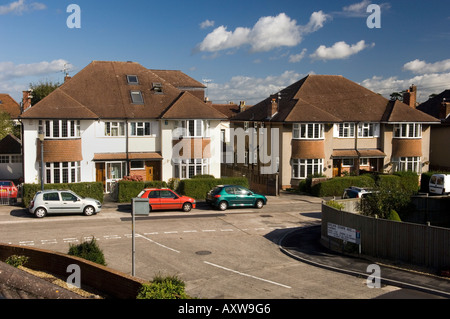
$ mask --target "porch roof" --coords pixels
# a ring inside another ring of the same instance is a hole
[[[125,160],[127,159],[127,155],[124,151],[123,153],[98,153],[94,154],[93,162],[94,161],[114,161]],[[162,160],[162,158],[161,154],[153,152],[132,152],[128,153],[128,159],[131,160]]]
[[[361,149],[357,150],[353,149],[346,149],[344,150],[333,150],[332,156],[330,156],[334,159],[351,158],[363,157],[366,158],[382,158],[387,157],[385,153],[378,149]]]

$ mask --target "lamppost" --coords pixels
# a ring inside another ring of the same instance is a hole
[[[41,129],[38,134],[40,142],[41,152],[40,151],[41,159],[41,180],[41,189],[43,192],[44,188],[44,133]]]

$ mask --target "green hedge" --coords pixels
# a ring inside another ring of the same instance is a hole
[[[168,187],[166,182],[162,181],[131,181],[119,180],[118,183],[118,194],[117,201],[121,203],[127,202],[131,202],[133,197],[134,198],[145,188],[150,188],[155,187],[159,188],[164,187]]]
[[[44,189],[71,190],[80,196],[84,197],[88,197],[96,199],[103,203],[104,191],[102,182],[83,182],[81,183],[74,183],[52,184],[44,184]],[[23,205],[27,208],[36,193],[41,190],[41,184],[23,184]]]
[[[354,176],[336,177],[332,179],[327,180],[317,184],[311,187],[311,194],[315,196],[321,197],[336,196],[342,196],[345,189],[351,186],[364,187],[375,187],[375,181],[372,177],[367,174],[359,176]]]
[[[244,177],[228,177],[224,178],[205,178],[189,179],[181,180],[178,187],[177,191],[181,194],[200,200],[201,199],[205,199],[206,193],[213,188],[218,185],[225,185],[229,184],[238,185],[248,188],[249,184],[248,179]]]

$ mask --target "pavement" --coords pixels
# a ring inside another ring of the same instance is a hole
[[[278,245],[282,252],[297,260],[322,268],[364,278],[368,278],[373,272],[368,270],[368,266],[375,263],[380,266],[381,285],[388,285],[417,290],[450,299],[450,279],[418,271],[411,268],[389,265],[373,259],[369,260],[361,257],[345,255],[331,250],[321,244],[320,239],[321,225],[293,229],[285,234],[279,241]],[[0,298],[23,299],[46,299],[65,298],[70,299],[79,297],[54,285],[31,276],[20,276],[20,270],[0,262]],[[4,227],[9,223],[30,221],[34,219],[23,209],[19,206],[0,206],[0,227]],[[286,204],[295,204],[301,202],[311,204],[319,204],[323,199],[302,195],[284,193],[277,197],[269,196],[269,203]],[[124,212],[131,209],[130,205],[117,203],[107,200],[103,204],[103,211],[107,211],[107,218],[112,218],[116,216],[124,217]],[[197,209],[189,214],[212,214],[205,209]],[[179,212],[170,213],[175,219]],[[164,216],[168,216],[166,211]]]

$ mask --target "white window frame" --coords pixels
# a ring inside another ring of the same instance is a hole
[[[341,138],[354,138],[355,136],[355,123],[349,122],[346,122],[342,123],[338,123],[337,125],[338,133],[338,137]]]
[[[198,158],[200,159],[180,159],[174,160],[174,177],[182,179],[188,179],[196,175],[202,174],[209,174],[210,166],[210,159],[204,159]]]
[[[112,121],[108,122],[105,122],[105,136],[108,137],[124,137],[125,135],[125,123],[120,121]],[[116,130],[117,130],[117,134],[111,134]]]
[[[393,133],[394,138],[421,138],[422,136],[422,124],[420,123],[396,123],[398,124],[394,124]]]
[[[378,132],[379,127],[377,123],[371,123],[365,122],[367,123],[358,123],[358,138],[371,138],[376,137],[379,135]]]
[[[360,166],[370,166],[370,162],[368,157],[361,157],[360,160]]]
[[[395,165],[396,163],[396,167],[395,171],[399,172],[412,171],[418,173],[420,173],[421,167],[421,157],[401,157],[394,159]],[[408,169],[408,165],[409,167],[411,164],[411,169]]]
[[[292,167],[292,179],[306,179],[310,175],[318,174],[322,174],[323,172],[324,159],[292,159],[291,163]]]
[[[147,122],[143,121],[141,122],[131,122],[130,125],[130,136],[135,137],[147,137],[155,135],[153,134],[152,133],[152,129],[153,123],[148,121]],[[139,134],[139,130],[142,130],[142,134]],[[146,132],[148,126],[148,135]]]
[[[68,139],[79,138],[81,134],[80,129],[80,120],[75,120],[66,119],[62,120],[44,120],[46,121],[39,120],[39,130],[43,130],[44,135],[46,139]]]
[[[177,136],[182,136],[186,138],[190,138],[191,137],[196,138],[200,138],[209,137],[209,130],[210,124],[208,120],[196,119],[192,119],[194,120],[182,120],[178,124],[178,133],[181,133]],[[191,131],[191,127],[192,129],[192,134]],[[179,131],[181,128],[181,132]]]
[[[342,167],[354,167],[355,161],[355,159],[353,158],[343,158],[342,161]],[[346,161],[351,161],[351,165],[350,163],[346,163]]]
[[[82,181],[81,180],[81,162],[77,162],[59,162],[45,163],[45,183],[48,184],[75,183]]]
[[[324,125],[321,123],[294,123],[293,126],[293,134],[292,132],[293,139],[315,139],[317,140],[324,139]]]

